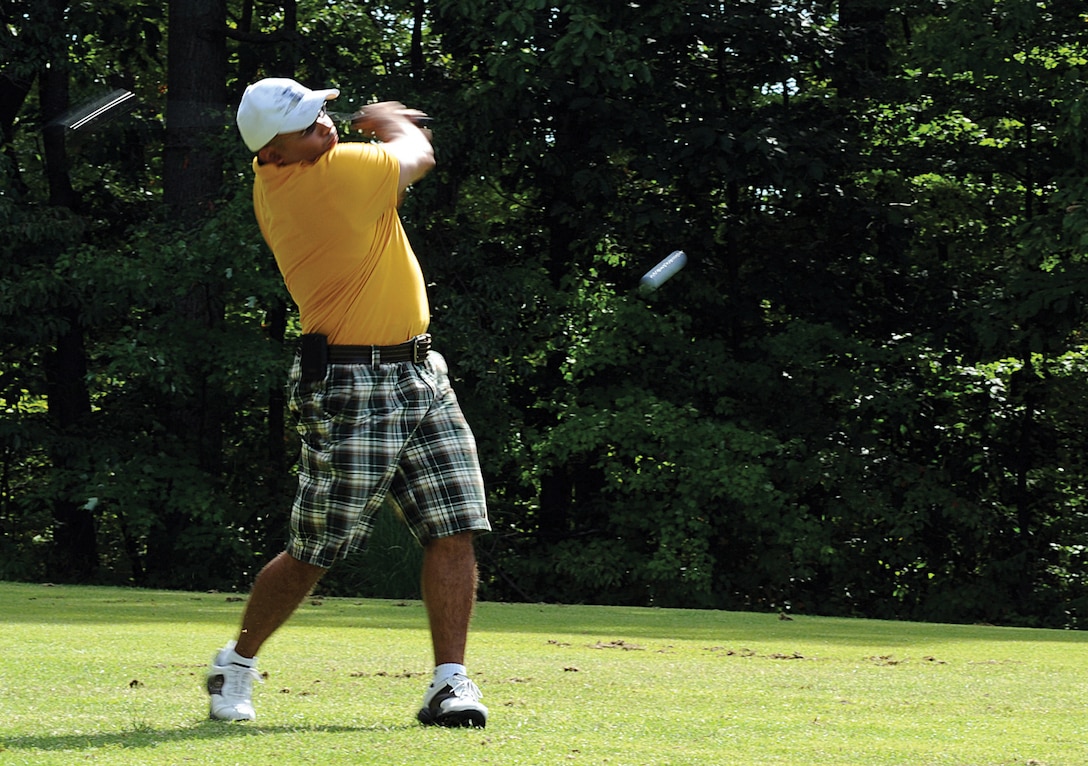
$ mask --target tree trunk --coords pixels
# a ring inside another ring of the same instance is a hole
[[[413,10],[413,22],[410,46],[410,69],[413,79],[418,81],[423,75],[425,62],[423,52],[422,42],[425,10],[426,6],[425,0],[416,0]]]
[[[221,130],[225,118],[227,65],[225,0],[172,0],[169,5],[168,91],[166,141],[164,152],[164,198],[176,220],[197,225],[200,217],[214,205],[222,184],[222,157],[213,149],[212,140]],[[173,430],[182,442],[191,444],[202,468],[212,473],[219,471],[222,446],[222,416],[219,395],[200,384],[197,395],[177,407]],[[218,287],[210,283],[190,285],[190,291],[177,302],[178,326],[208,330],[221,327],[224,321],[223,298]],[[210,370],[192,369],[191,380],[207,381]]]
[[[5,182],[9,184],[10,193],[19,198],[26,193],[27,187],[20,174],[20,165],[14,151],[13,144],[16,118],[23,106],[32,86],[32,81],[16,80],[6,76],[0,76],[0,140],[7,165],[4,176]]]
[[[173,219],[183,225],[179,237],[199,230],[200,219],[213,210],[223,182],[223,161],[214,144],[226,121],[227,52],[226,47],[227,14],[225,0],[173,0],[169,3],[168,84],[164,157],[164,200]],[[193,395],[169,406],[168,427],[185,456],[194,456],[209,485],[218,485],[222,468],[223,397],[208,384],[211,363],[191,360],[185,375],[192,383]],[[211,280],[191,285],[174,306],[178,326],[200,334],[224,325],[224,303],[220,288]],[[155,583],[158,572],[167,575],[179,564],[176,544],[192,518],[185,510],[164,511],[148,541],[147,566],[148,582]]]
[[[167,205],[184,219],[191,220],[209,207],[219,192],[222,181],[222,158],[211,150],[210,139],[218,133],[225,120],[227,63],[226,40],[226,0],[172,0],[169,4],[169,25],[167,119],[164,159],[164,197]]]
[[[872,93],[874,83],[878,85],[887,76],[889,61],[888,39],[886,27],[891,7],[890,0],[842,0],[839,4],[839,24],[841,39],[836,55],[837,61],[835,69],[834,82],[841,96],[850,97]]]
[[[73,453],[64,446],[91,414],[90,397],[86,384],[88,366],[79,306],[70,305],[62,309],[67,321],[53,348],[44,352],[44,368],[49,413],[56,429],[56,437],[50,449],[56,481],[53,500],[54,542],[55,559],[51,576],[63,580],[84,581],[93,575],[99,565],[95,520],[92,512],[69,491],[67,477],[81,463],[81,455]],[[71,182],[64,126],[54,125],[43,129],[44,159],[49,191],[49,204],[77,211],[78,199]],[[39,71],[39,97],[46,124],[69,108],[69,74],[66,55],[63,50]],[[61,28],[65,3],[61,0],[51,0],[48,11],[57,28]]]
[[[78,324],[78,312],[73,308],[68,310],[69,328],[57,340],[56,349],[46,354],[44,364],[49,412],[57,430],[57,439],[50,450],[56,482],[53,501],[54,541],[54,560],[50,577],[65,581],[84,582],[93,576],[98,566],[98,549],[95,517],[84,502],[72,499],[72,492],[67,491],[65,476],[76,470],[81,456],[64,448],[66,437],[81,428],[90,414],[90,397],[86,386],[87,362],[82,328]]]

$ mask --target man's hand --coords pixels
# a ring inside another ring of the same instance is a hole
[[[388,151],[395,156],[400,164],[399,191],[403,192],[407,187],[430,171],[435,165],[434,153],[431,144],[431,130],[419,127],[418,123],[427,119],[427,115],[419,110],[408,108],[398,101],[388,101],[368,105],[351,117],[351,128],[363,133],[371,135],[382,141]]]
[[[402,131],[410,127],[420,129],[420,124],[429,119],[424,112],[406,107],[398,101],[388,101],[368,105],[354,114],[351,118],[350,123],[352,128],[364,134],[369,134],[383,141],[393,140]]]

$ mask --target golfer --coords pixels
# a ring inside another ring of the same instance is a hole
[[[423,114],[394,101],[370,105],[354,124],[380,141],[339,144],[337,129],[325,112],[326,102],[339,96],[339,90],[311,90],[290,79],[268,78],[248,86],[237,111],[237,124],[246,146],[255,153],[253,201],[257,222],[299,310],[304,336],[289,376],[290,406],[301,440],[298,487],[292,510],[288,546],[259,572],[243,613],[240,633],[215,656],[206,681],[212,719],[255,720],[252,695],[257,653],[337,560],[366,546],[378,510],[387,503],[397,508],[423,547],[421,586],[432,640],[435,671],[416,718],[423,724],[484,727],[489,714],[464,666],[468,628],[476,597],[475,535],[490,530],[474,436],[462,416],[443,357],[430,347],[428,299],[422,272],[398,216],[398,203],[407,187],[427,174],[435,163],[429,132],[416,127]]]

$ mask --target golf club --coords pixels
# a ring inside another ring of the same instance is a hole
[[[96,125],[125,113],[136,105],[135,94],[127,90],[121,89],[116,89],[105,95],[90,100],[75,108],[68,110],[60,116],[50,121],[45,127],[52,127],[60,125],[71,131],[80,130]]]

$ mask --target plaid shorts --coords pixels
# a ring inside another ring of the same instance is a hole
[[[375,514],[386,501],[399,511],[420,543],[464,532],[490,531],[484,488],[474,437],[463,415],[450,384],[446,361],[432,350],[422,364],[329,364],[325,380],[302,384],[300,362],[297,356],[289,378],[289,405],[302,440],[298,488],[293,506],[287,552],[298,560],[326,568],[352,551],[364,550],[374,527]]]

